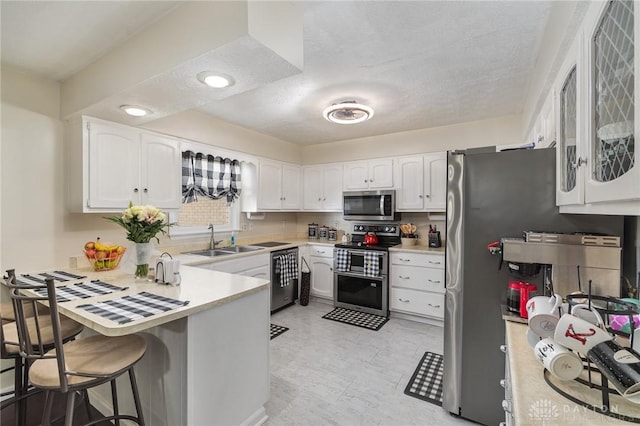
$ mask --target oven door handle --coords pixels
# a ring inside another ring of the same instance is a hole
[[[351,256],[356,255],[360,255],[364,256],[365,253],[370,252],[372,251],[368,250],[361,250],[347,249],[351,255]],[[375,252],[380,256],[384,258],[386,258],[388,253],[380,250]]]
[[[380,201],[379,206],[380,216],[384,216],[385,215],[384,210],[384,202],[385,196],[383,195],[380,196]]]
[[[386,275],[371,276],[362,274],[363,273],[359,273],[340,271],[333,271],[336,276],[342,275],[340,276],[346,276],[365,279],[369,279],[379,281],[385,280],[386,279]]]

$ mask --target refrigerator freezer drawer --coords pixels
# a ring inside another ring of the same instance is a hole
[[[442,319],[444,318],[444,295],[407,289],[393,288],[392,286],[390,296],[390,309],[394,311],[399,311]]]
[[[423,268],[408,266],[392,265],[389,277],[391,286],[419,290],[436,292],[444,294],[445,290],[444,285],[445,281],[444,269],[427,268]]]

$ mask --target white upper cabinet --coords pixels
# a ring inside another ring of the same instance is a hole
[[[583,124],[584,110],[577,111],[583,106],[583,91],[578,89],[578,82],[582,81],[583,67],[577,60],[582,40],[578,38],[571,49],[561,68],[555,85],[558,96],[558,102],[556,123],[557,127],[556,168],[556,200],[558,205],[577,204],[584,202],[584,168],[578,162],[578,158],[583,158],[584,141],[585,137]]]
[[[346,163],[344,167],[344,188],[347,190],[359,190],[374,189],[393,188],[393,159],[384,159],[378,159],[361,161],[357,161]]]
[[[138,191],[142,191],[140,198],[141,204],[150,204],[162,209],[174,209],[180,207],[181,199],[181,155],[178,142],[171,138],[161,135],[146,132],[141,134],[140,157],[140,187]]]
[[[301,180],[301,170],[299,166],[292,165],[269,160],[260,160],[258,172],[258,201],[257,206],[258,210],[299,210],[301,207],[301,193],[302,189]]]
[[[640,210],[640,168],[635,140],[638,129],[638,93],[635,74],[640,65],[637,45],[634,41],[640,35],[639,24],[634,2],[625,0],[591,3],[572,49],[567,57],[556,82],[558,115],[557,192],[557,202],[562,213],[638,214]]]
[[[446,151],[422,155],[396,158],[394,168],[396,176],[396,210],[401,211],[445,211],[446,207],[447,174],[446,163]]]
[[[303,167],[303,210],[328,211],[342,211],[342,175],[343,171],[342,164],[324,164],[326,165],[308,166]]]
[[[68,127],[68,174],[67,179],[70,211],[87,212],[111,212],[125,209],[131,201],[135,204],[151,204],[162,209],[179,209],[181,202],[181,174],[179,141],[166,136],[142,131],[136,128],[87,117],[83,117],[81,121]]]

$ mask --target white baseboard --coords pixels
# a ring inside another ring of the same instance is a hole
[[[444,322],[442,319],[425,317],[398,312],[390,311],[390,318],[396,318],[403,319],[435,326],[442,327],[444,326]]]
[[[259,426],[263,424],[267,421],[268,417],[265,409],[266,408],[262,407],[256,411],[243,422],[242,421],[241,426]]]

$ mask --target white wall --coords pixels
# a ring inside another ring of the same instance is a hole
[[[190,110],[144,124],[142,127],[150,130],[216,146],[259,156],[297,164],[301,163],[300,147],[291,143],[238,126],[212,117],[199,111]]]
[[[476,147],[498,145],[516,144],[520,142],[521,119],[519,115],[499,118],[404,132],[328,143],[304,147],[302,151],[302,164],[319,164],[340,161],[375,158]]]

